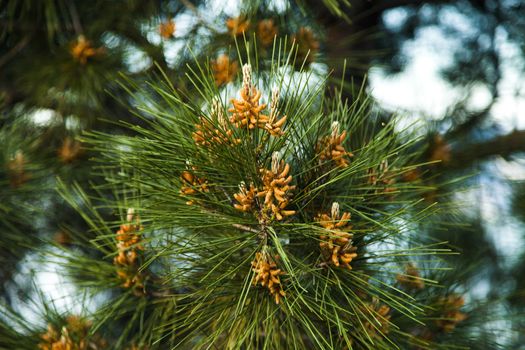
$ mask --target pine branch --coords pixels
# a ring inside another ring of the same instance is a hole
[[[22,50],[29,44],[31,37],[31,35],[27,35],[21,40],[13,47],[6,53],[2,56],[0,58],[0,68],[7,63],[12,59]]]
[[[491,157],[498,156],[507,157],[514,153],[525,152],[525,130],[516,130],[508,134],[500,136],[489,140],[473,144],[467,145],[459,149],[453,149],[450,162],[443,164],[444,168],[459,169],[466,168],[472,165],[473,163],[485,160]]]

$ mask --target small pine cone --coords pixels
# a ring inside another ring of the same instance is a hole
[[[61,146],[58,150],[58,156],[61,162],[66,163],[70,163],[74,161],[78,157],[81,152],[81,146],[80,142],[76,141],[70,137],[66,137],[63,142]]]
[[[246,17],[241,15],[241,16],[236,17],[227,19],[226,23],[226,27],[227,27],[229,32],[234,36],[242,35],[242,34],[248,30],[250,23],[250,21],[245,18]]]
[[[139,232],[142,228],[139,217],[133,208],[129,208],[126,217],[126,223],[121,225],[116,235],[118,254],[114,257],[113,262],[117,267],[117,275],[122,281],[123,279],[122,287],[127,288],[133,288],[136,295],[135,289],[139,290],[143,290],[142,276],[138,269],[138,261],[139,255],[138,250],[142,250],[144,249],[140,244],[142,238]]]
[[[234,198],[240,203],[234,205],[235,209],[245,212],[249,212],[249,211],[253,210],[253,207],[257,192],[257,189],[253,185],[249,185],[248,190],[243,182],[240,186],[240,192],[234,194]]]
[[[352,246],[352,234],[346,231],[352,230],[352,227],[349,223],[351,216],[347,211],[340,216],[339,203],[333,202],[331,214],[318,214],[316,219],[319,223],[328,233],[320,236],[320,244],[321,252],[328,261],[330,263],[337,267],[343,266],[349,269],[352,269],[350,262],[358,256],[356,252],[357,248]]]
[[[219,86],[226,84],[232,81],[236,75],[239,69],[238,62],[234,61],[230,62],[230,58],[226,55],[222,54],[215,60],[211,62],[211,68],[213,72],[216,85]]]
[[[388,160],[384,160],[380,163],[378,171],[373,168],[368,169],[368,184],[375,186],[380,185],[383,189],[376,189],[376,193],[380,192],[383,193],[389,193],[394,192],[397,190],[395,187],[391,187],[397,182],[389,170]]]
[[[190,171],[183,171],[181,174],[182,185],[180,191],[181,194],[187,196],[194,195],[200,192],[209,192],[208,182],[204,179],[196,176]],[[187,204],[189,205],[193,204],[193,201],[188,201]]]
[[[275,24],[273,19],[267,19],[259,21],[257,25],[257,34],[259,41],[264,48],[272,44],[274,40],[278,33],[278,29]]]
[[[362,314],[368,315],[366,320],[363,324],[366,331],[371,338],[380,338],[389,333],[390,327],[390,307],[384,304],[380,304],[378,300],[374,298],[374,300],[366,306],[366,310]],[[374,322],[373,324],[370,322]]]
[[[320,46],[319,41],[315,38],[314,34],[311,29],[302,26],[292,38],[292,42],[297,46],[297,60],[300,65],[306,58],[306,62],[309,63],[313,62],[317,53],[318,53]]]
[[[107,342],[96,334],[88,339],[87,336],[92,325],[92,322],[75,315],[71,315],[66,318],[66,323],[59,332],[53,325],[48,324],[48,329],[46,333],[40,336],[41,341],[38,345],[38,349],[43,350],[77,350],[102,349],[107,347]]]
[[[123,247],[122,246],[120,242],[117,246],[119,250],[118,254],[114,259],[114,263],[118,265],[127,266],[134,266],[138,258],[138,254],[136,250],[134,249],[127,249]]]
[[[406,288],[411,289],[417,289],[422,290],[425,286],[425,282],[420,276],[419,271],[416,266],[412,263],[408,263],[405,268],[405,274],[398,274],[396,277],[397,281]]]
[[[232,99],[231,102],[233,107],[228,110],[232,115],[229,120],[239,128],[255,129],[256,127],[264,129],[266,124],[269,120],[269,117],[260,113],[266,108],[267,104],[259,104],[261,94],[251,82],[251,75],[252,73],[250,64],[245,64],[243,67],[243,84],[240,91],[241,99]]]
[[[227,144],[232,145],[239,144],[242,140],[233,138],[233,131],[228,129],[227,126],[220,126],[216,127],[207,119],[200,117],[200,123],[195,125],[197,130],[193,133],[193,138],[196,144],[200,145],[204,147],[210,147],[214,144],[222,145]]]
[[[357,257],[357,253],[355,253],[357,248],[352,246],[348,247],[343,247],[335,245],[331,253],[331,261],[333,265],[337,267],[342,266],[347,268],[351,270],[352,268],[350,263],[353,259]]]
[[[344,168],[348,167],[349,163],[348,158],[353,157],[352,153],[347,151],[342,144],[347,135],[345,131],[339,133],[339,122],[334,122],[331,127],[332,131],[330,136],[326,136],[320,139],[317,145],[316,150],[319,155],[320,162],[329,160],[334,161],[337,167]]]
[[[170,19],[169,21],[163,22],[160,24],[158,29],[159,33],[163,39],[167,39],[171,38],[174,34],[176,29],[176,26],[174,21]]]
[[[106,50],[103,48],[93,48],[91,42],[87,40],[83,35],[80,35],[75,42],[71,45],[70,52],[73,58],[78,61],[83,65],[87,63],[88,59],[103,54]]]
[[[267,253],[263,252],[257,252],[255,259],[252,263],[252,270],[255,274],[252,283],[255,285],[259,284],[269,290],[270,294],[274,296],[276,305],[280,303],[280,299],[286,295],[282,288],[280,277],[284,272],[280,269],[278,269],[276,263],[271,260]]]
[[[274,214],[276,219],[279,221],[283,220],[284,217],[295,215],[296,211],[292,210],[285,210],[285,209],[288,205],[288,201],[283,201],[285,202],[281,202],[277,205],[273,203],[270,205],[272,213]]]
[[[261,94],[253,85],[247,93],[245,89],[241,90],[241,100],[233,99],[231,101],[234,107],[227,110],[232,114],[230,121],[239,128],[255,129],[257,127],[264,128],[269,119],[261,113],[266,107],[266,104],[259,104]]]
[[[290,210],[285,210],[289,203],[289,196],[291,191],[295,189],[295,186],[291,186],[290,184],[293,178],[289,175],[290,169],[290,165],[281,160],[279,152],[275,152],[272,157],[272,166],[271,170],[265,169],[261,169],[260,171],[262,175],[263,189],[257,192],[257,197],[264,198],[264,208],[269,212],[273,213],[277,220],[282,220],[284,217],[294,215],[296,211]]]
[[[463,296],[457,294],[453,294],[441,299],[438,302],[438,307],[441,311],[442,315],[441,319],[436,320],[436,324],[443,332],[448,333],[452,332],[459,323],[467,318],[466,314],[460,311],[461,307],[463,307],[465,302]]]
[[[30,177],[25,171],[27,163],[26,157],[24,156],[23,152],[19,150],[16,153],[13,159],[10,160],[7,164],[7,169],[8,175],[10,182],[11,187],[16,188],[21,186],[28,181]]]
[[[270,115],[268,118],[268,122],[264,125],[264,129],[269,132],[273,136],[277,137],[283,135],[284,133],[282,129],[283,126],[286,121],[287,117],[285,116],[279,119],[277,118],[278,112],[279,90],[275,88],[272,92],[272,95],[270,107]]]
[[[287,118],[288,117],[284,116],[283,117],[276,121],[269,119],[269,121],[264,125],[264,129],[268,131],[271,135],[276,137],[281,136],[285,133],[281,130]]]
[[[141,236],[138,232],[142,230],[143,227],[139,224],[134,224],[128,223],[126,224],[122,224],[116,234],[116,238],[119,243],[123,245],[124,248],[127,248],[133,246],[137,249],[144,249],[139,244],[141,240]]]

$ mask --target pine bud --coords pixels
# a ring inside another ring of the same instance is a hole
[[[281,159],[281,155],[280,152],[277,151],[272,154],[272,160],[271,169],[274,174],[277,174],[279,171],[279,167]]]
[[[127,212],[127,216],[126,219],[128,222],[132,222],[134,217],[134,208],[128,208]]]
[[[331,212],[331,216],[333,220],[337,220],[339,217],[340,207],[338,202],[334,202],[332,205]]]
[[[340,127],[340,123],[338,121],[334,121],[331,125],[331,136],[334,141],[337,137],[338,138]]]
[[[244,64],[242,68],[243,80],[243,89],[247,95],[250,91],[252,86],[252,72],[251,65],[249,64]]]

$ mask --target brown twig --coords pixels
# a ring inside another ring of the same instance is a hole
[[[450,162],[442,164],[444,168],[464,168],[471,165],[475,162],[481,161],[494,156],[500,156],[505,157],[517,152],[525,152],[525,130],[516,130],[508,134],[496,137],[486,141],[467,145],[459,149],[453,149],[450,159]]]
[[[247,226],[239,224],[232,224],[233,227],[249,232],[257,234],[258,234],[262,231]]]
[[[0,58],[0,67],[1,67],[14,57],[19,52],[25,47],[26,47],[30,40],[30,35],[27,35],[19,42],[5,54],[1,57]]]

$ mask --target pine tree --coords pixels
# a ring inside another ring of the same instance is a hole
[[[459,266],[456,248],[432,234],[437,230],[459,232],[455,208],[445,189],[463,179],[445,183],[439,175],[440,165],[450,160],[450,145],[434,133],[426,138],[397,122],[402,116],[385,116],[366,90],[366,79],[349,80],[346,72],[359,73],[366,52],[356,52],[335,68],[338,74],[329,75],[323,65],[323,31],[312,23],[306,4],[298,3],[280,13],[262,3],[245,5],[238,16],[207,21],[192,3],[97,2],[99,11],[82,2],[49,1],[33,6],[29,1],[13,1],[0,7],[8,24],[1,44],[12,52],[25,51],[23,66],[35,54],[46,53],[37,76],[10,63],[6,73],[17,80],[4,93],[2,129],[2,163],[0,204],[2,279],[9,281],[0,308],[0,348],[10,349],[374,349],[416,349],[499,348],[499,332],[497,304],[472,302],[465,288],[466,276],[477,268],[472,265]],[[53,260],[74,287],[75,306],[63,311],[32,275],[30,289],[16,284],[6,268],[31,254],[41,266]],[[53,109],[52,122],[44,127],[22,116],[44,107]],[[130,44],[143,52],[151,64],[135,70],[127,61]],[[347,1],[323,1],[323,10],[346,21]],[[182,36],[177,18],[188,8],[199,23]],[[180,41],[186,44],[174,62],[167,61],[165,48]],[[25,44],[26,38],[44,38],[49,46]],[[38,31],[21,24],[38,20]],[[157,44],[148,39],[151,32],[158,36]],[[47,83],[31,85],[38,76]],[[63,67],[64,75],[56,75],[56,67]],[[8,292],[13,284],[18,295]]]

